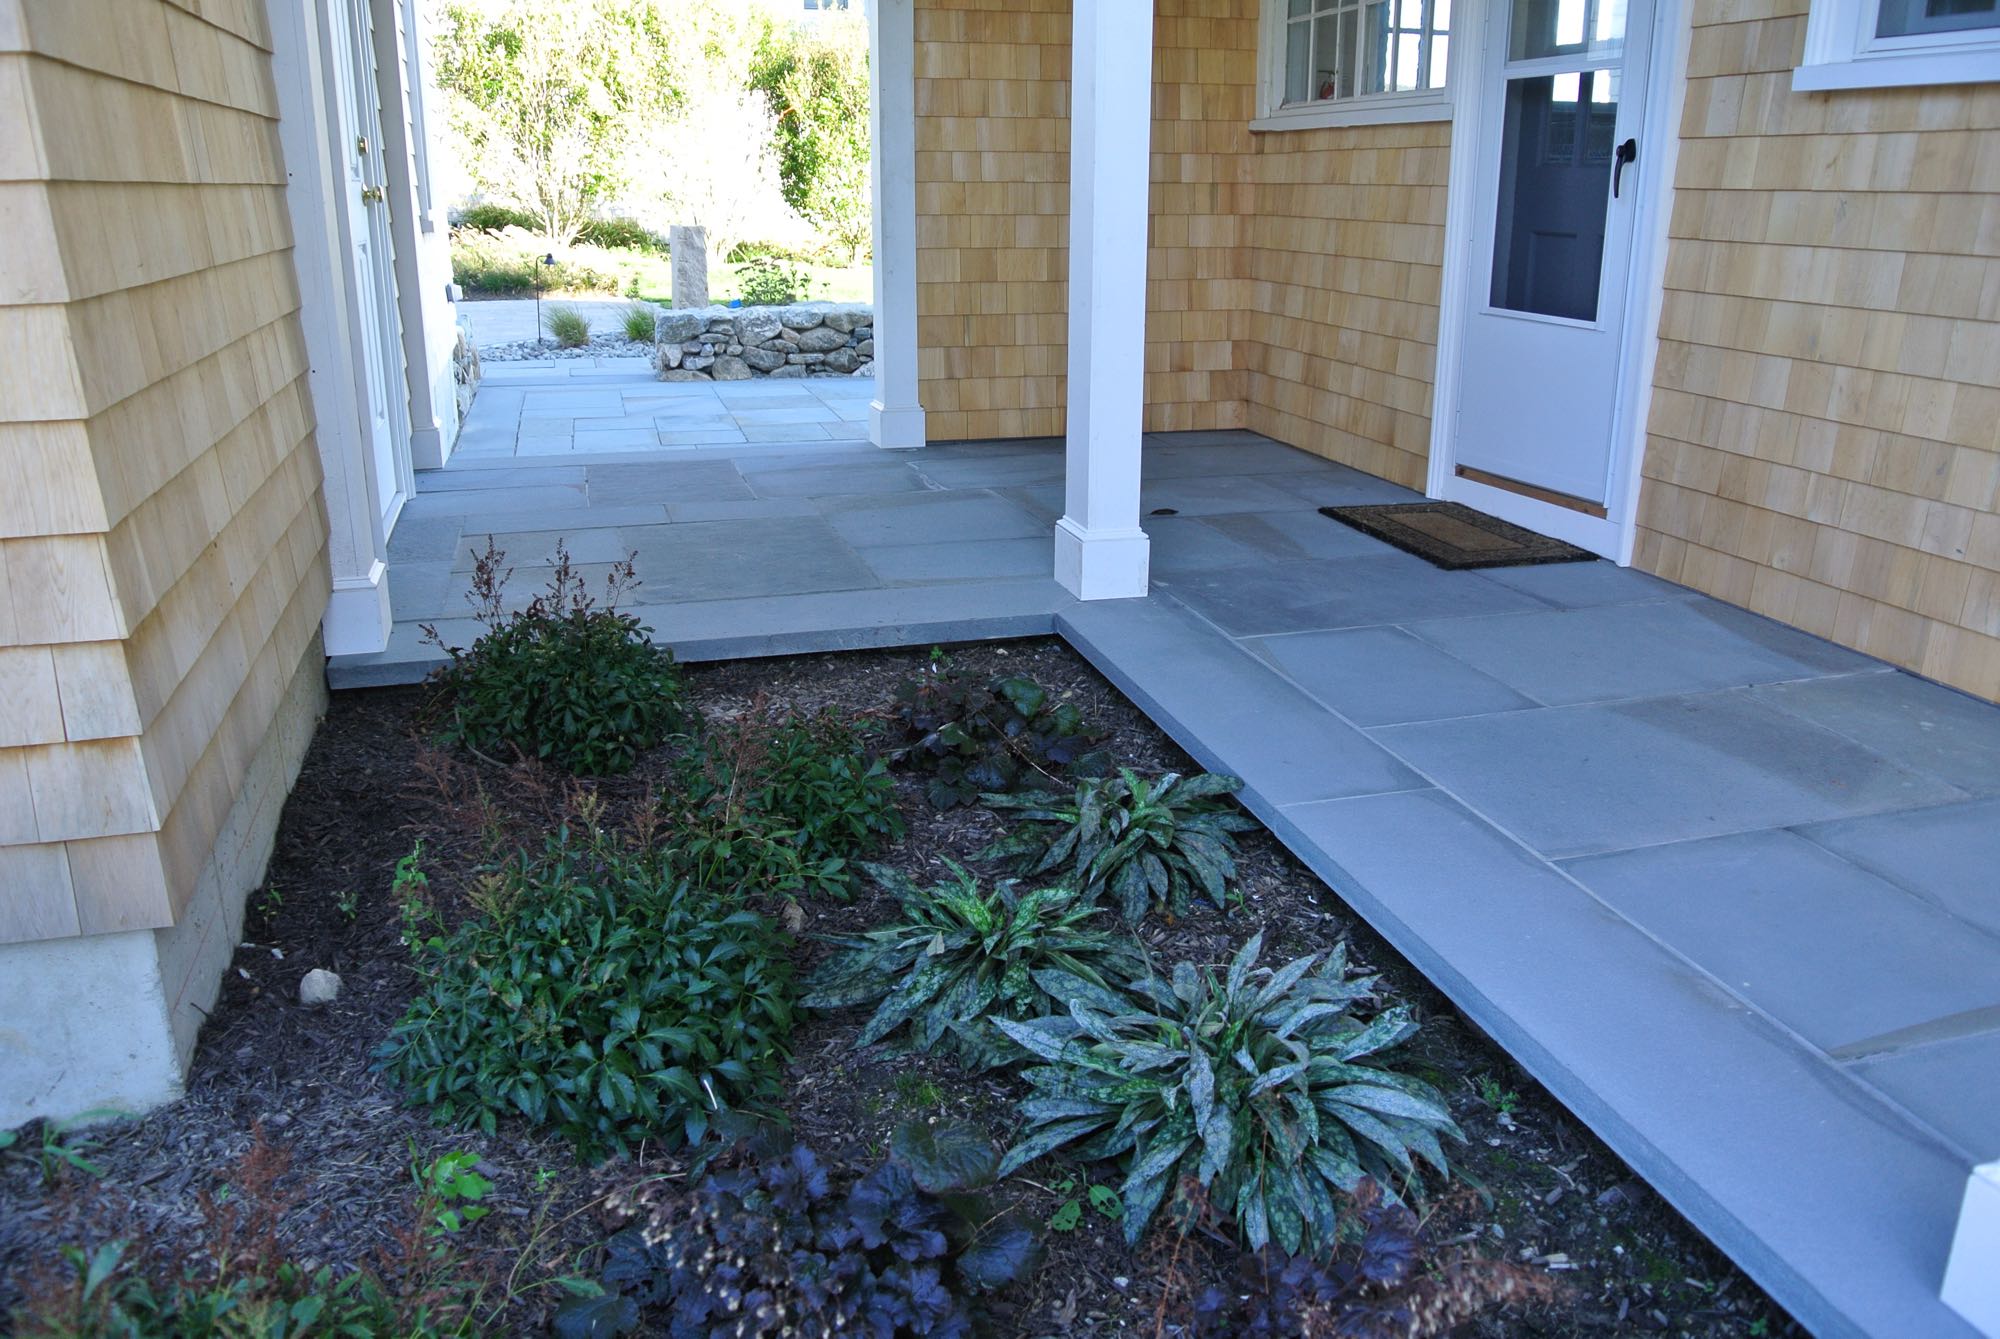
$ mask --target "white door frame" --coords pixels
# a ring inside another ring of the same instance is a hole
[[[1621,340],[1606,516],[1602,518],[1457,476],[1456,433],[1465,327],[1473,306],[1474,244],[1484,234],[1479,213],[1487,113],[1486,23],[1504,20],[1508,0],[1463,0],[1454,21],[1481,39],[1463,43],[1477,53],[1477,71],[1452,70],[1453,115],[1427,495],[1467,505],[1595,552],[1624,566],[1631,562],[1636,540],[1640,473],[1658,349],[1673,174],[1678,155],[1690,33],[1686,0],[1656,0],[1639,159],[1634,163],[1635,207],[1626,324]]]

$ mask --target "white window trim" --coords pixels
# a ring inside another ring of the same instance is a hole
[[[1345,99],[1285,106],[1283,102],[1286,24],[1283,0],[1264,0],[1260,12],[1257,114],[1248,127],[1254,132],[1261,132],[1446,120],[1452,118],[1451,69],[1443,88],[1361,95]],[[1452,41],[1454,64],[1459,43]]]
[[[1792,75],[1795,92],[2000,81],[2000,28],[1977,28],[1894,37],[1876,37],[1879,0],[1811,0],[1802,62]]]

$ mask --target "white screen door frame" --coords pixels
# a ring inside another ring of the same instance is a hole
[[[1490,209],[1483,187],[1490,175],[1481,154],[1491,139],[1494,71],[1485,58],[1488,23],[1508,23],[1511,0],[1461,0],[1458,21],[1465,51],[1453,72],[1453,124],[1427,495],[1458,502],[1628,564],[1635,544],[1640,459],[1658,347],[1672,175],[1678,149],[1689,35],[1685,0],[1657,0],[1653,15],[1644,114],[1637,135],[1643,150],[1624,175],[1624,190],[1633,193],[1632,251],[1613,417],[1610,481],[1602,517],[1459,476],[1456,434],[1468,316],[1487,301],[1475,280],[1485,269],[1476,261],[1475,248],[1491,244]]]

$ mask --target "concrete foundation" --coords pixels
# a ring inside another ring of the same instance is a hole
[[[0,1130],[39,1117],[63,1118],[94,1110],[139,1111],[179,1097],[201,1024],[212,1008],[241,932],[247,895],[262,882],[283,804],[326,703],[323,648],[316,636],[296,670],[278,713],[245,776],[210,859],[174,927],[0,946]]]

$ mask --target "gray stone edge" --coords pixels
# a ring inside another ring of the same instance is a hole
[[[1636,1171],[1815,1335],[1862,1338],[1879,1334],[1977,1339],[1971,1328],[1945,1307],[1937,1293],[1952,1224],[1945,1213],[1939,1222],[1938,1279],[1895,1299],[1856,1297],[1868,1287],[1844,1263],[1850,1252],[1817,1250],[1820,1243],[1796,1241],[1793,1252],[1777,1248],[1607,1099],[1589,1079],[1593,1056],[1558,1054],[1531,1033],[1482,988],[1478,963],[1444,957],[1385,899],[1303,831],[1286,812],[1339,801],[1276,805],[1256,790],[1255,770],[1187,727],[1149,683],[1175,671],[1169,663],[1127,664],[1066,613],[1057,614],[1055,631],[1205,768],[1244,777],[1240,801],[1298,858]],[[1841,1081],[1830,1065],[1800,1065],[1774,1076],[1763,1049],[1764,1065],[1744,1068],[1769,1090],[1775,1080],[1801,1093],[1810,1104],[1831,1105],[1850,1118],[1841,1136],[1851,1148],[1854,1166],[1876,1172],[1914,1144],[1943,1164],[1949,1156],[1907,1131],[1886,1128],[1887,1115],[1858,1093],[1826,1091]],[[1753,1085],[1736,1087],[1746,1106],[1716,1113],[1714,1136],[1739,1140],[1758,1113],[1747,1105]],[[1859,1176],[1849,1211],[1854,1221],[1882,1227],[1872,1191]],[[1963,1185],[1964,1169],[1945,1167],[1942,1178]],[[1207,697],[1231,690],[1212,680],[1201,687]],[[1727,1071],[1727,1056],[1713,1055],[1715,1067]],[[1912,1197],[1922,1197],[1927,1188],[1913,1184]]]

